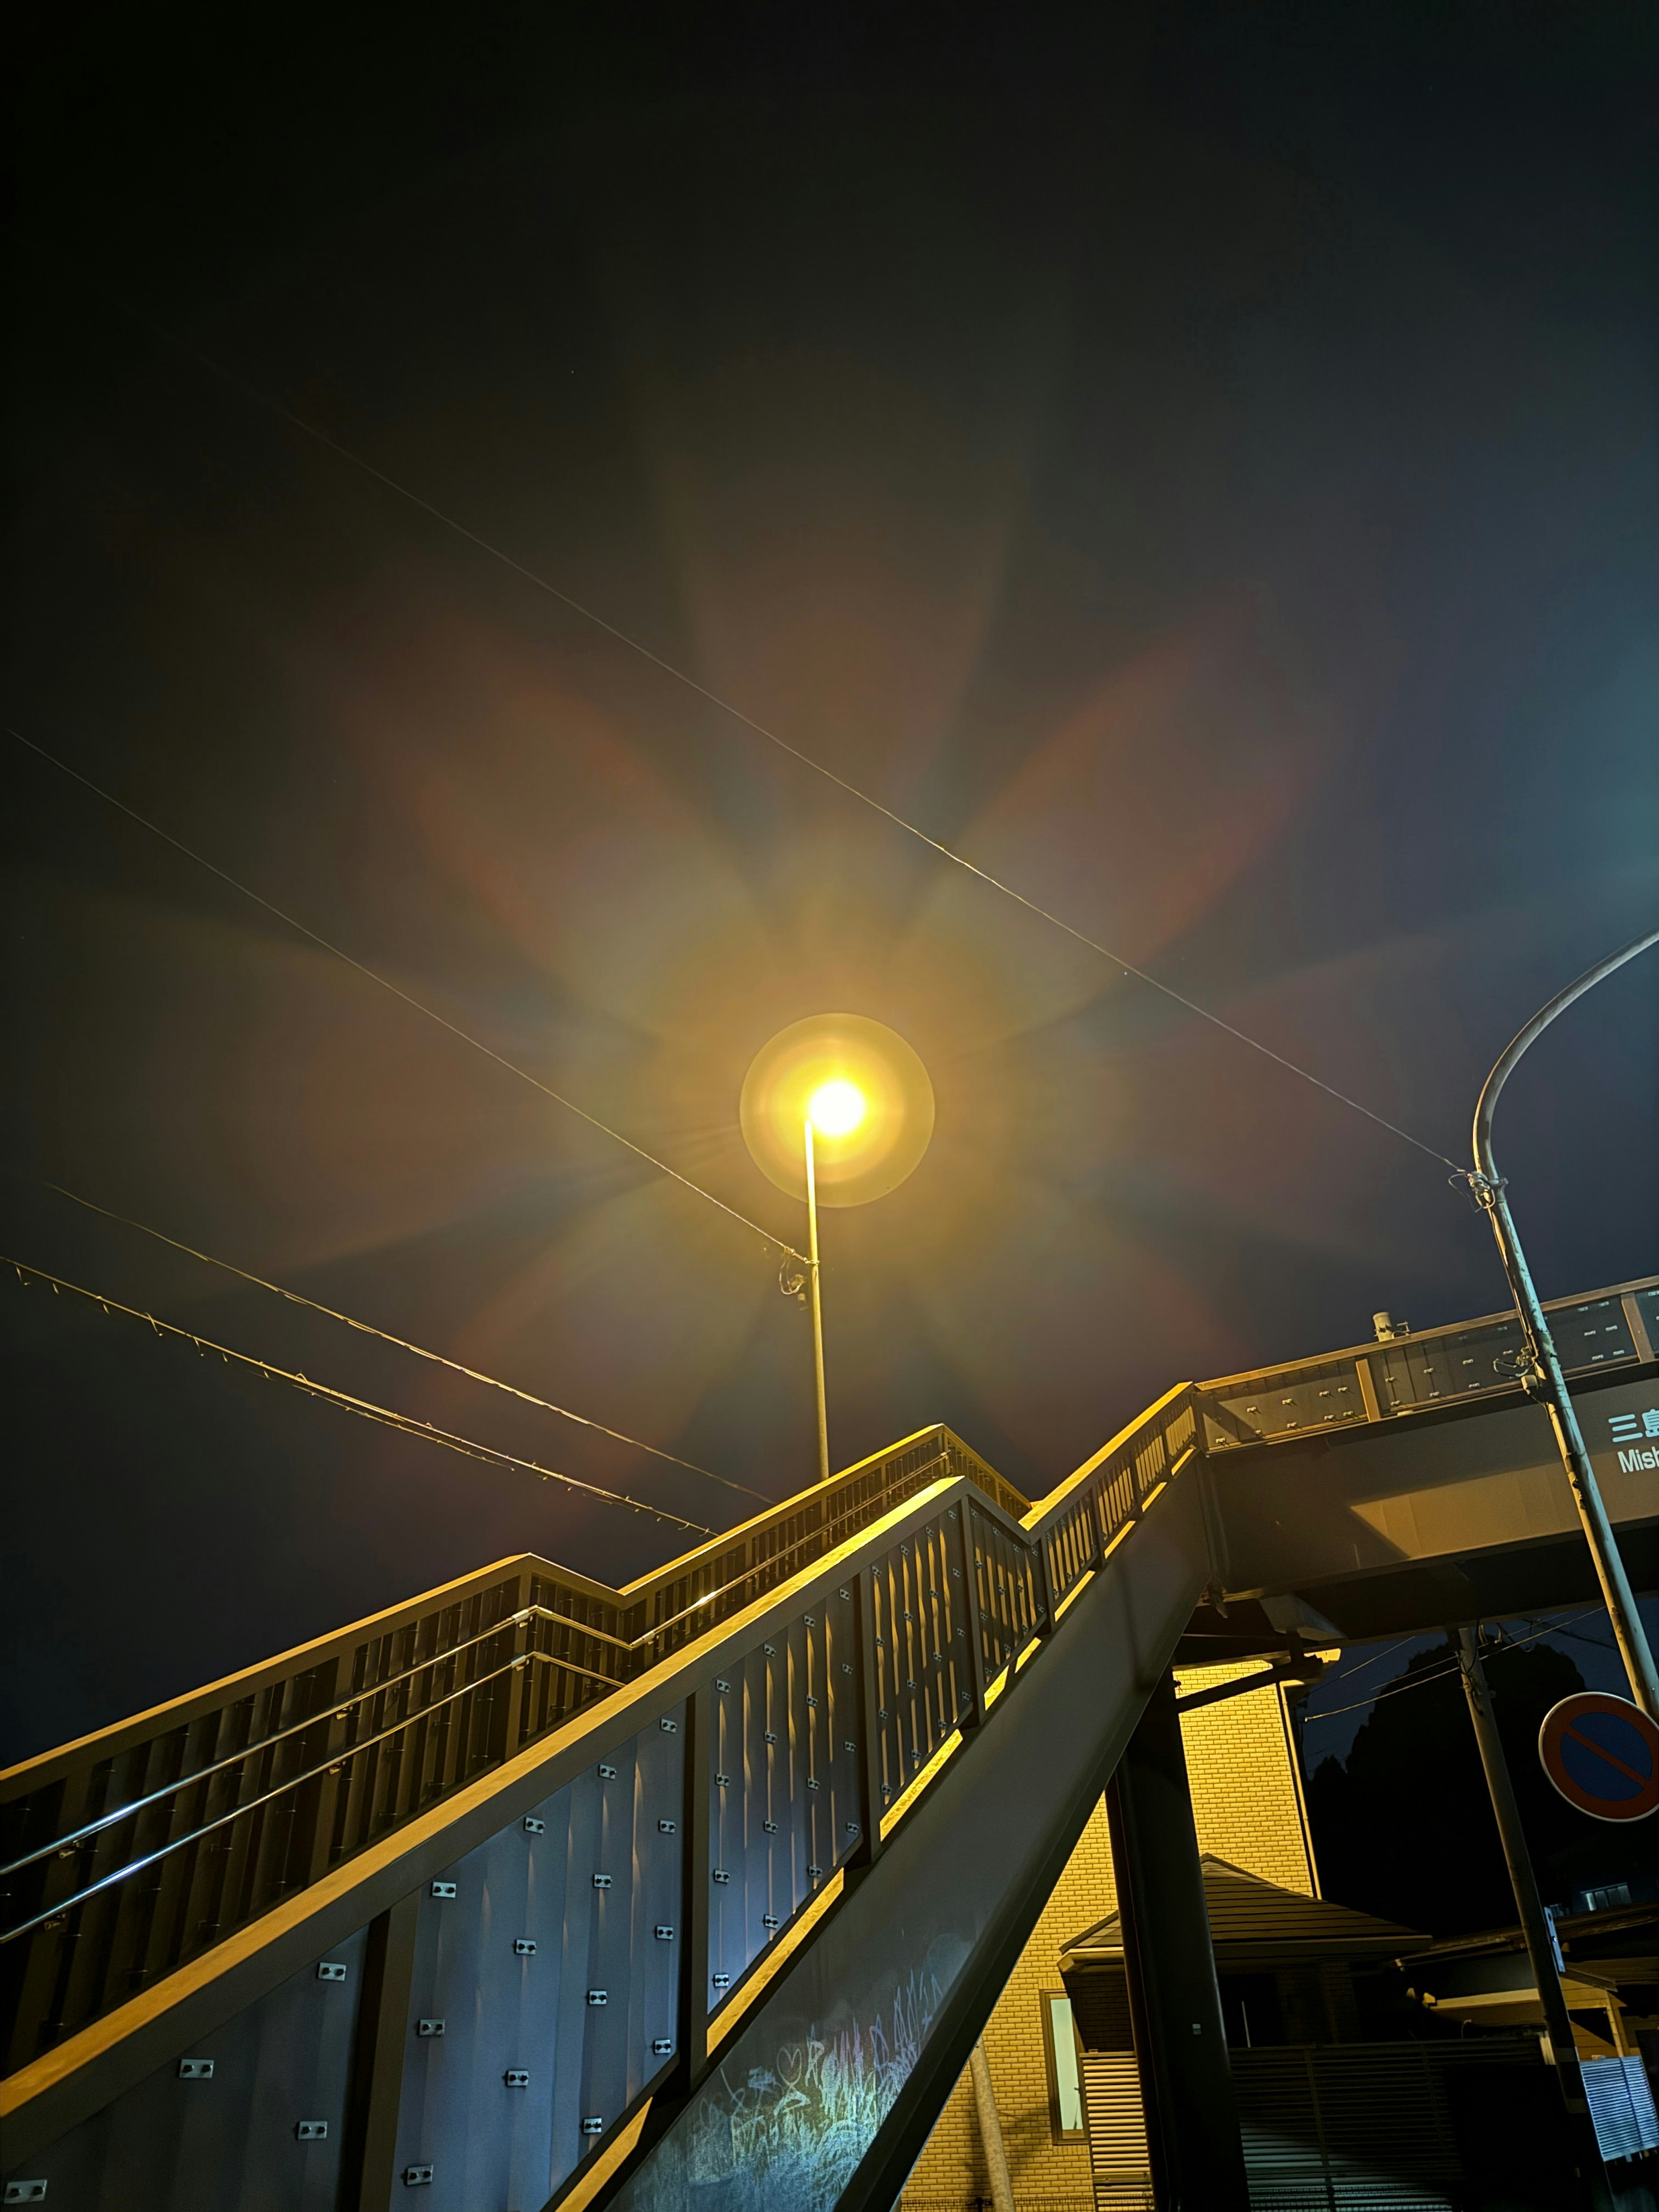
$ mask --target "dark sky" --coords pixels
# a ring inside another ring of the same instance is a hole
[[[237,877],[785,1237],[801,1224],[742,1149],[735,1103],[748,1060],[785,1023],[844,1008],[900,1029],[933,1075],[936,1140],[900,1192],[827,1221],[826,1292],[836,1463],[943,1418],[1022,1486],[1040,1492],[1170,1382],[1356,1341],[1379,1305],[1427,1327],[1504,1303],[1490,1237],[1436,1162],[1249,1052],[959,872],[287,422],[264,393],[976,862],[1456,1159],[1486,1069],[1532,1008],[1659,906],[1659,598],[1651,12],[1638,5],[1268,9],[787,10],[43,11],[15,70],[9,714],[14,726]],[[722,1524],[732,1495],[288,1309],[50,1195],[49,1181],[780,1497],[812,1476],[807,1335],[758,1242],[7,740],[5,1252],[346,1389]],[[665,1530],[369,1426],[15,1282],[5,1297],[12,1540],[9,1753],[63,1738],[520,1548],[619,1578],[681,1548]],[[1547,1296],[1654,1268],[1659,992],[1651,959],[1608,984],[1538,1047],[1504,1103],[1500,1150]]]

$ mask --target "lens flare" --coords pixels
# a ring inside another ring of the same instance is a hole
[[[856,1085],[844,1079],[835,1079],[819,1086],[811,1096],[807,1113],[817,1133],[834,1139],[851,1135],[864,1122],[868,1107],[864,1095]]]

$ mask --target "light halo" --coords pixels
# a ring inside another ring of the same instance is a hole
[[[741,1131],[756,1162],[776,1187],[805,1200],[805,1127],[820,1094],[842,1086],[860,1095],[864,1109],[856,1121],[837,1131],[833,1114],[814,1118],[814,1167],[817,1200],[823,1206],[848,1206],[866,1203],[898,1187],[918,1164],[932,1136],[935,1109],[932,1085],[920,1056],[897,1032],[868,1018],[843,1012],[809,1017],[780,1031],[756,1054],[744,1079],[739,1106]]]

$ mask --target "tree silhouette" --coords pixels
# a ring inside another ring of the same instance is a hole
[[[1333,1756],[1322,1760],[1309,1783],[1310,1812],[1324,1893],[1333,1899],[1442,1936],[1515,1923],[1516,1910],[1455,1660],[1457,1649],[1449,1638],[1444,1645],[1414,1655],[1357,1733],[1346,1765]],[[1566,1805],[1545,1778],[1535,1749],[1540,1723],[1553,1704],[1585,1686],[1572,1660],[1547,1644],[1486,1650],[1486,1664],[1496,1716],[1540,1887],[1547,1902],[1565,1902],[1575,1887],[1622,1880],[1638,1869],[1630,1832],[1591,1820]]]

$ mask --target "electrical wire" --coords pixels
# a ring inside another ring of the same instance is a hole
[[[1355,1678],[1376,1666],[1419,1638],[1407,1638],[1398,1641],[1353,1667],[1324,1677],[1324,1682],[1328,1685]]]
[[[1449,1679],[1461,1670],[1462,1659],[1455,1660],[1384,1688],[1374,1697],[1333,1711],[1305,1713],[1307,1723],[1336,1718],[1437,1680]],[[1497,1650],[1516,1650],[1545,1637],[1569,1632],[1571,1622],[1588,1618],[1602,1608],[1594,1607],[1570,1618],[1569,1621],[1537,1629],[1530,1636],[1503,1638]],[[1339,1676],[1331,1678],[1333,1681],[1346,1678]]]
[[[254,890],[9,723],[5,733],[267,912],[525,1082],[685,1188],[700,1195],[761,1237],[766,1246],[808,1264],[793,1247],[562,1093],[554,1089],[418,998]]]
[[[683,669],[277,399],[152,319],[121,301],[123,308],[210,373],[501,564],[714,707],[953,864],[1189,1012],[1460,1175],[1460,1164],[1136,965],[961,854],[728,701]]]
[[[213,1267],[297,1305],[532,1406],[598,1431],[623,1443],[699,1474],[768,1505],[772,1502],[765,1494],[580,1414],[274,1283],[56,1184],[46,1183],[44,1187],[88,1210],[137,1231],[209,1266]]]
[[[1382,1702],[1406,1691],[1418,1688],[1435,1680],[1449,1679],[1459,1670],[1454,1663],[1424,1672],[1402,1683],[1389,1686],[1371,1697],[1333,1711],[1306,1714],[1308,1723],[1332,1719]]]
[[[486,1463],[515,1469],[693,1534],[713,1538],[718,1530],[629,1496],[546,1468],[539,1462],[491,1447],[361,1398],[217,1342],[7,1255],[0,1255],[0,1266],[11,1266],[26,1288],[29,1279],[49,1285],[56,1293],[65,1291],[101,1306],[106,1313],[118,1313],[146,1322],[156,1334],[191,1342],[201,1356],[212,1352],[224,1362],[248,1368],[353,1414]]]

